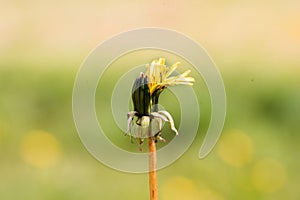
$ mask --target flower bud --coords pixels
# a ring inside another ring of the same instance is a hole
[[[138,112],[137,113],[138,118],[140,118],[143,116],[148,116],[150,115],[151,101],[150,92],[148,84],[148,77],[141,73],[139,78],[136,79],[133,86],[132,91],[132,98],[134,106],[134,111]]]

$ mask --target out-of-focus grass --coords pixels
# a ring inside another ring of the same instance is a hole
[[[8,68],[2,68],[0,75],[0,89],[1,93],[0,104],[0,199],[7,199],[123,199],[144,199],[148,197],[147,174],[128,174],[115,171],[99,163],[84,148],[77,135],[72,118],[71,103],[73,82],[75,78],[75,71],[70,69],[28,69],[20,68],[16,71]],[[298,121],[300,113],[298,103],[300,99],[297,75],[292,73],[283,73],[270,77],[259,74],[251,74],[239,72],[235,74],[222,72],[227,92],[228,104],[227,118],[223,135],[213,152],[205,160],[198,160],[197,154],[204,135],[205,128],[201,128],[194,143],[184,156],[170,166],[158,172],[160,197],[167,199],[176,196],[191,199],[295,199],[299,198],[296,187],[300,183],[298,154],[300,137],[298,133],[299,129]],[[130,144],[129,137],[117,136],[121,146],[131,145],[130,150],[138,149],[136,144]],[[37,165],[26,157],[26,152],[30,152],[31,159],[39,159],[40,154],[44,157],[46,165]],[[206,112],[203,118],[209,118],[209,109],[206,101],[200,105]],[[41,142],[28,141],[36,136],[32,132],[51,135],[35,138]],[[200,122],[200,126],[207,126],[208,119]],[[55,155],[55,159],[47,166],[47,159],[52,159]],[[55,147],[60,150],[53,154]],[[24,154],[24,144],[27,150]],[[97,98],[102,98],[100,93]],[[118,132],[111,134],[122,134]]]
[[[209,122],[210,112],[209,96],[200,76],[196,75],[197,83],[194,87],[200,102],[201,116],[200,127],[196,139],[189,150],[180,159],[170,166],[158,172],[160,199],[249,199],[276,200],[300,198],[299,189],[300,182],[298,153],[300,149],[299,122],[300,115],[299,70],[299,46],[300,42],[299,15],[299,1],[206,1],[121,1],[93,1],[87,2],[47,1],[2,1],[1,5],[0,42],[0,199],[129,199],[148,199],[147,174],[127,174],[115,171],[104,166],[94,159],[84,148],[77,135],[72,118],[71,104],[72,88],[78,66],[91,49],[98,43],[117,33],[140,27],[151,26],[169,28],[182,32],[204,45],[219,66],[224,79],[227,95],[227,117],[222,137],[213,152],[204,160],[198,160],[197,155]],[[111,114],[107,108],[104,118],[99,117],[101,108],[105,108],[105,101],[113,90],[112,80],[116,80],[127,70],[123,63],[130,67],[129,62],[122,60],[122,71],[112,68],[102,82],[106,86],[103,94],[96,92],[96,105],[98,118],[114,131],[108,131],[108,137],[122,148],[133,151],[137,151],[137,144],[129,144],[129,138],[124,136],[111,120]],[[164,105],[174,116],[175,122],[179,123],[179,113],[175,106],[168,103],[169,94],[165,93],[161,100]],[[137,56],[133,60],[141,65],[151,60],[145,61],[143,56]],[[174,57],[166,55],[171,64]],[[153,57],[163,56],[161,52]]]

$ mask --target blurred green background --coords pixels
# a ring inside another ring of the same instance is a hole
[[[300,185],[299,136],[300,98],[300,2],[295,0],[283,1],[212,1],[208,2],[196,1],[116,1],[17,1],[1,0],[0,6],[0,199],[73,199],[148,199],[148,174],[127,174],[113,170],[101,164],[88,153],[79,140],[72,117],[72,90],[77,71],[85,58],[97,44],[117,33],[139,27],[152,26],[174,29],[191,37],[204,46],[219,68],[224,80],[227,94],[227,117],[222,137],[210,155],[202,161],[197,156],[210,117],[210,105],[207,91],[200,77],[194,87],[199,96],[201,112],[200,128],[196,138],[191,147],[180,159],[170,166],[158,172],[160,198],[164,200],[177,199],[233,200],[238,199],[250,200],[257,199],[265,200],[300,199],[299,185]],[[121,133],[116,131],[117,136],[111,135],[112,140],[118,138],[121,146],[131,145],[133,151],[138,144],[130,144],[128,137],[118,137]],[[164,105],[171,113],[172,107],[166,100]],[[101,98],[101,94],[97,94],[97,98]]]

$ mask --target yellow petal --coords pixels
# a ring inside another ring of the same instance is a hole
[[[188,70],[186,71],[182,74],[181,75],[182,77],[183,75],[183,77],[188,75],[191,71],[192,70]]]
[[[163,65],[165,64],[165,58],[161,58],[158,60],[158,64]]]
[[[169,68],[168,72],[167,72],[165,77],[167,77],[171,75],[176,69],[179,65],[180,63],[180,62],[178,62],[174,64]]]
[[[194,82],[195,81],[194,78],[190,77],[179,77],[179,78],[174,80],[179,81],[190,82]]]
[[[153,60],[151,64],[152,65],[156,64],[158,61],[157,60]]]

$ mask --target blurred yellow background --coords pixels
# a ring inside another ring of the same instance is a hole
[[[228,105],[227,117],[223,134],[215,149],[203,160],[198,160],[197,154],[209,120],[209,101],[206,95],[200,107],[204,112],[197,138],[189,150],[180,159],[170,166],[158,172],[159,186],[159,195],[163,200],[174,199],[203,199],[207,200],[258,199],[267,200],[300,199],[299,187],[300,181],[298,154],[300,138],[299,132],[300,106],[300,2],[295,0],[282,1],[205,1],[119,1],[115,0],[109,1],[15,1],[1,0],[0,6],[0,199],[148,199],[148,180],[146,174],[128,174],[115,171],[99,163],[85,150],[78,137],[72,117],[72,93],[73,83],[80,65],[92,50],[101,42],[115,34],[132,29],[151,26],[173,29],[193,38],[206,49],[219,68],[224,79],[227,95]],[[128,138],[124,137],[123,145],[131,145]],[[200,90],[198,99],[203,98]]]

